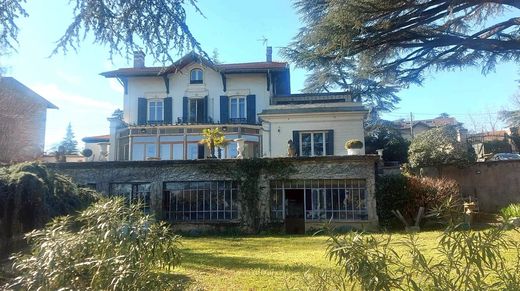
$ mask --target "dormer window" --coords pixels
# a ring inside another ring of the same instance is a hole
[[[203,71],[200,69],[192,69],[190,75],[190,84],[202,84],[203,82]]]

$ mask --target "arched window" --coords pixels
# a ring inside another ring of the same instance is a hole
[[[190,75],[190,84],[202,84],[203,82],[203,71],[200,69],[192,69]]]

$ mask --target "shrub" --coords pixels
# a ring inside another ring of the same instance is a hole
[[[32,244],[32,252],[29,256],[18,255],[14,257],[14,268],[19,276],[13,280],[8,288],[17,288],[27,290],[163,290],[174,286],[162,275],[155,272],[156,268],[173,268],[179,263],[179,236],[173,234],[165,224],[154,222],[151,217],[142,212],[139,205],[126,205],[121,197],[111,200],[103,199],[75,216],[56,217],[46,228],[30,232],[26,237]]]
[[[20,163],[7,168],[3,168],[0,173],[0,256],[10,250],[12,239],[36,228],[41,227],[52,218],[61,215],[72,213],[85,208],[99,198],[98,194],[94,191],[78,187],[67,177],[47,171],[45,167],[37,163]]]
[[[465,164],[476,161],[476,156],[475,152],[471,146],[457,141],[457,136],[456,129],[451,126],[446,126],[444,127],[431,129],[424,132],[415,137],[411,143],[408,152],[408,156],[410,164],[412,168],[432,167],[439,167],[443,165],[448,165],[452,164],[459,165],[465,165]]]
[[[376,188],[377,211],[381,227],[392,228],[398,225],[398,219],[390,212],[393,210],[399,210],[403,215],[406,220],[412,223],[416,216],[420,207],[424,207],[427,214],[423,222],[433,222],[447,225],[459,221],[462,215],[463,207],[459,186],[456,181],[444,178],[439,179],[400,175],[381,176],[377,181]]]
[[[309,282],[308,288],[312,290],[472,290],[520,290],[520,244],[509,237],[502,226],[479,232],[449,228],[442,233],[435,248],[435,257],[426,255],[414,234],[410,234],[405,240],[395,240],[392,236],[376,237],[371,235],[353,232],[345,235],[329,234],[327,253],[330,260],[336,263],[339,269],[330,272],[315,274]],[[399,246],[405,248],[404,255],[399,255],[394,249]],[[514,259],[510,261],[506,260],[511,253]]]
[[[511,204],[504,208],[503,207],[500,211],[500,214],[504,220],[505,221],[509,221],[511,218],[520,217],[520,204]]]
[[[350,140],[345,143],[345,148],[348,149],[359,149],[363,148],[363,142],[359,140]]]

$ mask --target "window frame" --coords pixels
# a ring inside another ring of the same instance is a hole
[[[198,68],[195,68],[190,71],[190,84],[203,84],[204,82],[204,73],[202,69]],[[200,75],[197,73],[200,72]],[[200,77],[200,79],[196,78],[199,77]],[[195,72],[195,77],[194,75]]]
[[[152,99],[148,99],[147,102],[147,121],[150,122],[160,122],[164,121],[164,99],[154,98]],[[152,109],[151,105],[153,104],[156,104],[154,110],[153,110],[156,117],[158,113],[159,113],[157,104],[160,103],[161,105],[161,112],[160,110],[161,115],[161,119],[153,119],[152,121],[151,116]]]
[[[243,96],[239,95],[241,96],[230,96],[229,99],[229,106],[228,110],[229,114],[229,119],[231,123],[246,123],[247,121],[247,96]],[[233,112],[233,101],[236,100],[236,110],[237,116],[234,117],[232,114]],[[240,110],[241,106],[240,105],[240,101],[243,100],[243,117],[241,117]]]
[[[299,134],[299,140],[300,140],[299,144],[299,148],[300,156],[308,156],[312,157],[317,156],[326,156],[327,154],[327,145],[326,147],[327,140],[326,142],[327,136],[327,131],[323,131],[319,130],[321,131],[300,131]],[[303,155],[303,143],[304,145],[303,139],[303,135],[305,134],[311,134],[311,155]],[[323,150],[321,155],[317,155],[316,156],[314,146],[315,148],[315,143],[314,138],[315,134],[322,134],[322,144]]]

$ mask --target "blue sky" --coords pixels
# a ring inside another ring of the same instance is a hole
[[[116,108],[122,108],[122,87],[114,80],[99,76],[100,72],[132,65],[125,58],[116,57],[110,62],[107,48],[93,44],[90,37],[81,43],[79,50],[49,57],[55,43],[72,20],[71,8],[66,0],[28,1],[25,6],[30,16],[18,22],[20,28],[18,52],[0,58],[0,64],[7,67],[6,75],[13,76],[58,106],[59,110],[48,110],[46,138],[46,148],[60,141],[64,135],[67,123],[71,122],[77,138],[108,133],[108,123],[106,119]],[[259,39],[265,36],[274,50],[274,60],[283,61],[278,54],[279,48],[287,45],[302,25],[290,1],[269,0],[257,1],[229,0],[223,1],[199,0],[199,6],[205,18],[188,9],[188,24],[194,35],[209,54],[217,48],[222,62],[264,61],[265,57],[265,48]],[[469,129],[473,128],[469,115],[473,117],[478,127],[487,126],[489,117],[496,120],[496,111],[507,107],[511,96],[518,90],[518,65],[513,63],[498,65],[496,72],[483,76],[478,68],[470,68],[463,71],[445,72],[435,72],[429,75],[423,86],[413,86],[398,93],[402,100],[395,111],[384,116],[388,119],[407,118],[412,111],[416,119],[432,118],[443,112],[447,112],[466,124]],[[291,83],[293,93],[297,93],[303,86],[306,71],[295,69],[292,64]],[[151,59],[147,57],[147,65],[153,65]]]

